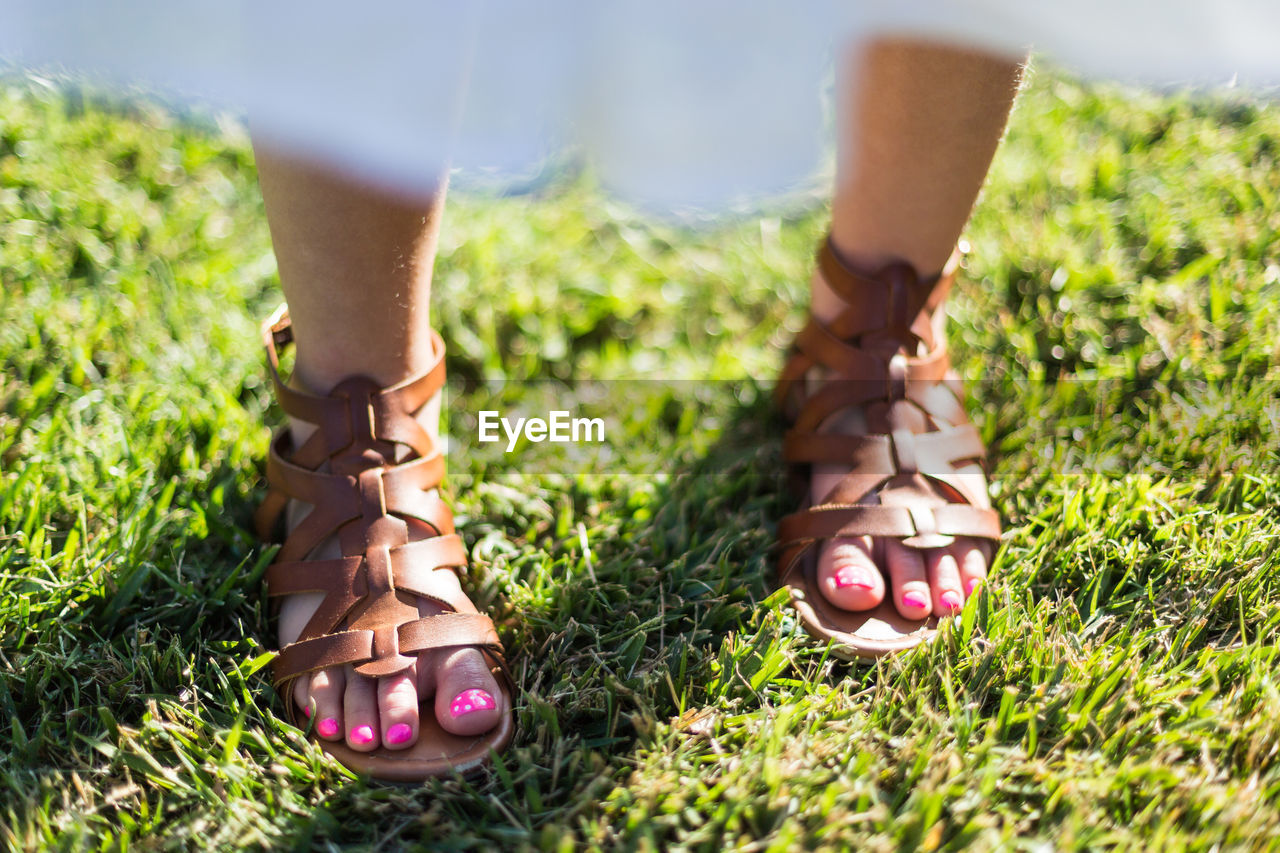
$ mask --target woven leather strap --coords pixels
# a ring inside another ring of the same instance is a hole
[[[783,459],[795,466],[822,464],[848,466],[851,470],[819,504],[785,517],[778,528],[783,581],[802,566],[803,558],[822,540],[839,536],[895,537],[912,548],[948,546],[958,535],[995,540],[1001,535],[998,514],[986,506],[981,465],[986,450],[964,411],[958,380],[951,376],[938,307],[953,283],[961,255],[957,250],[940,275],[923,280],[906,262],[893,262],[873,271],[855,269],[840,258],[827,239],[819,249],[819,266],[824,280],[846,305],[829,324],[812,318],[796,339],[794,352],[783,371],[775,393],[792,426],[784,440]],[[823,429],[832,420],[855,408],[861,413],[867,434],[848,435]]]
[[[282,690],[297,677],[322,668],[351,664],[359,674],[376,677],[404,671],[423,650],[462,646],[480,646],[501,665],[501,647],[491,619],[478,613],[466,596],[430,593],[432,572],[464,569],[468,560],[446,504],[433,491],[443,482],[444,466],[439,446],[414,416],[444,383],[444,344],[437,334],[432,333],[433,362],[423,372],[386,389],[364,376],[346,378],[323,397],[287,386],[279,374],[279,349],[293,340],[287,310],[283,307],[264,325],[263,336],[271,379],[281,408],[294,418],[314,424],[318,429],[296,448],[286,427],[272,441],[267,467],[270,490],[256,516],[257,532],[266,539],[277,526],[290,498],[312,507],[287,537],[267,575],[269,597],[323,592],[324,599],[296,640],[280,651],[273,664],[273,680]],[[319,545],[336,537],[342,555],[334,559],[310,559]],[[444,610],[441,614],[419,617],[418,598],[430,599]]]

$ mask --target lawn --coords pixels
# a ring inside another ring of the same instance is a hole
[[[638,217],[579,176],[555,177],[535,194],[506,198],[454,194],[437,265],[437,322],[449,342],[452,500],[476,568],[475,595],[498,619],[518,687],[518,739],[490,774],[405,789],[366,784],[329,760],[283,718],[266,676],[273,640],[260,580],[273,552],[250,534],[273,408],[255,328],[280,299],[248,138],[233,122],[181,123],[160,107],[12,77],[0,89],[0,803],[0,843],[16,848],[340,847],[737,849],[1142,848],[1238,849],[1280,846],[1280,556],[1280,400],[1275,383],[1280,347],[1280,108],[1235,92],[1207,100],[1090,85],[1047,70],[1034,74],[967,235],[973,249],[951,313],[953,351],[991,450],[994,502],[1007,521],[994,581],[933,644],[868,668],[842,663],[805,635],[772,585],[773,523],[790,508],[768,387],[803,316],[808,269],[827,214],[817,198],[697,230]],[[535,408],[581,379],[603,380],[599,408],[620,424],[596,459],[560,459],[552,446],[466,452],[476,414],[498,398]]]

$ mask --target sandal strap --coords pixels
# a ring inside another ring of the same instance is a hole
[[[945,547],[960,536],[998,541],[1001,534],[1001,523],[997,511],[961,504],[952,504],[931,510],[873,505],[815,507],[783,518],[787,526],[779,528],[778,561],[780,582],[790,584],[805,571],[806,557],[825,539],[846,536],[865,536],[898,538],[907,546],[923,548]],[[828,516],[837,510],[859,510],[841,518]],[[815,510],[817,515],[813,520],[801,521],[799,517],[807,517]],[[925,522],[922,527],[916,525],[917,517]]]
[[[369,630],[357,630],[330,633],[308,640],[291,643],[280,650],[272,662],[272,683],[278,688],[300,676],[319,670],[370,660],[373,656],[373,632]]]
[[[376,660],[376,631],[367,629],[336,632],[290,644],[279,652],[272,664],[273,683],[279,685],[321,669],[350,665],[358,667]],[[416,654],[436,649],[462,647],[480,647],[500,658],[502,649],[494,624],[490,618],[482,614],[449,612],[418,618],[395,627],[400,653]]]
[[[282,432],[273,444],[267,460],[267,476],[273,492],[309,504],[315,507],[286,540],[280,559],[292,561],[301,558],[348,523],[362,516],[364,501],[376,501],[386,513],[418,519],[442,535],[453,532],[452,516],[442,499],[428,492],[443,482],[445,466],[441,453],[401,463],[392,468],[368,469],[357,476],[319,472],[304,468],[285,459],[281,448],[287,445],[287,433]],[[258,532],[262,538],[268,538],[282,511],[282,506],[264,503],[257,518]]]
[[[321,426],[330,442],[330,455],[342,449],[352,438],[345,410],[349,406],[339,397],[318,395],[292,388],[284,382],[279,372],[280,356],[279,349],[293,342],[293,333],[287,305],[281,305],[263,325],[261,335],[267,358],[268,369],[278,403],[286,413],[301,420]],[[384,404],[373,411],[376,421],[375,432],[391,440],[390,430],[409,426],[397,416],[399,412],[415,412],[445,386],[444,341],[435,330],[430,330],[433,362],[418,374],[389,387],[379,388],[378,402]],[[430,445],[430,436],[423,430],[419,433],[408,427],[415,438],[425,437]]]
[[[917,434],[902,430],[889,435],[848,435],[790,430],[784,435],[783,452],[787,461],[801,463],[851,464],[858,472],[891,476],[897,473],[920,473],[938,476],[951,474],[957,462],[968,460],[980,461],[985,455],[985,449],[976,429],[970,423],[960,427],[951,427],[931,433]]]
[[[500,643],[493,621],[486,615],[475,613],[460,613],[452,612],[423,617],[400,626],[401,650],[415,653],[444,648],[478,646],[500,650]]]
[[[877,505],[834,505],[824,504],[785,516],[779,524],[779,538],[787,542],[863,536],[903,538],[929,534],[983,538],[999,538],[999,516],[995,511],[966,504],[950,504],[933,508]]]
[[[922,279],[913,267],[905,261],[891,262],[870,273],[855,267],[841,258],[828,236],[819,248],[818,265],[825,282],[846,304],[833,326],[840,338],[859,337],[871,332],[886,332],[900,340],[912,337],[923,340],[930,349],[934,343],[928,325],[919,322],[922,316],[927,318],[941,303],[952,286],[963,255],[963,247],[957,247],[939,275]]]

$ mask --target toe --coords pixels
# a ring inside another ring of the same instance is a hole
[[[895,540],[887,540],[885,544],[886,559],[895,606],[905,618],[916,620],[922,619],[929,615],[933,606],[923,554],[921,550],[906,546]]]
[[[448,653],[439,663],[435,711],[439,723],[446,731],[458,735],[477,735],[493,728],[505,712],[503,695],[496,682],[483,655],[475,648],[462,648]]]
[[[988,562],[984,550],[971,540],[960,540],[952,546],[952,551],[955,555],[958,563],[961,582],[966,598],[973,596],[986,581]]]
[[[317,671],[311,676],[310,691],[317,735],[327,740],[340,740],[342,736],[342,729],[345,676],[343,670],[338,667]]]
[[[844,610],[855,611],[871,609],[878,605],[884,598],[884,584],[882,576],[871,556],[871,543],[868,537],[840,538],[833,540],[825,546],[819,558],[818,571],[819,588],[824,596],[834,605]]]
[[[379,725],[377,710],[377,687],[374,679],[355,673],[353,669],[347,668],[344,696],[344,714],[346,731],[345,735],[347,745],[356,751],[367,752],[377,748],[380,742]]]
[[[313,715],[312,701],[310,691],[311,678],[304,675],[295,679],[292,692],[293,700],[306,719],[311,719]]]
[[[954,614],[962,608],[964,600],[958,563],[955,557],[948,549],[931,549],[927,554],[926,561],[929,585],[932,593],[932,605],[934,614],[941,617]]]
[[[377,679],[378,716],[381,726],[382,742],[390,749],[401,749],[410,747],[417,739],[419,719],[419,700],[417,688],[416,664],[407,671]]]

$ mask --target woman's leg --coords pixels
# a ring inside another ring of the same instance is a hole
[[[894,258],[909,261],[923,277],[935,274],[945,265],[967,220],[1002,135],[1021,78],[1019,63],[968,50],[897,39],[876,41],[841,75],[839,157],[831,230],[833,247],[852,265],[873,269]],[[959,539],[949,548],[919,551],[889,540],[883,550],[896,606],[906,618],[919,618],[931,612],[941,615],[959,607],[986,575],[986,556],[974,539]],[[819,557],[819,580],[824,593],[836,606],[855,611],[877,605],[887,592],[875,566],[871,537],[832,539]],[[812,312],[819,320],[832,321],[843,304],[815,271],[812,283]],[[811,485],[811,499],[816,503],[829,493],[848,469],[817,465]]]
[[[306,390],[325,395],[343,378],[363,374],[385,387],[419,372],[433,361],[428,317],[432,270],[445,195],[443,179],[440,191],[426,198],[399,197],[260,146],[256,150],[261,184],[282,284],[290,308],[297,351],[293,383]],[[324,670],[297,681],[293,699],[305,710],[313,703],[318,734],[330,740],[344,739],[353,749],[406,748],[417,739],[419,697],[435,695],[435,713],[442,727],[456,734],[477,734],[492,728],[504,712],[502,696],[482,655],[474,649],[423,653],[412,669],[376,680],[356,673],[349,667]],[[320,593],[285,598],[279,617],[281,644],[295,640],[323,597]],[[454,715],[457,696],[477,688],[494,697],[494,707]],[[440,593],[458,592],[458,582],[452,571],[431,572]],[[437,401],[423,410],[423,425],[435,436],[439,409]],[[294,423],[295,442],[307,437],[308,425]],[[421,615],[439,612],[433,604],[420,603]],[[334,541],[322,558],[340,555]]]

